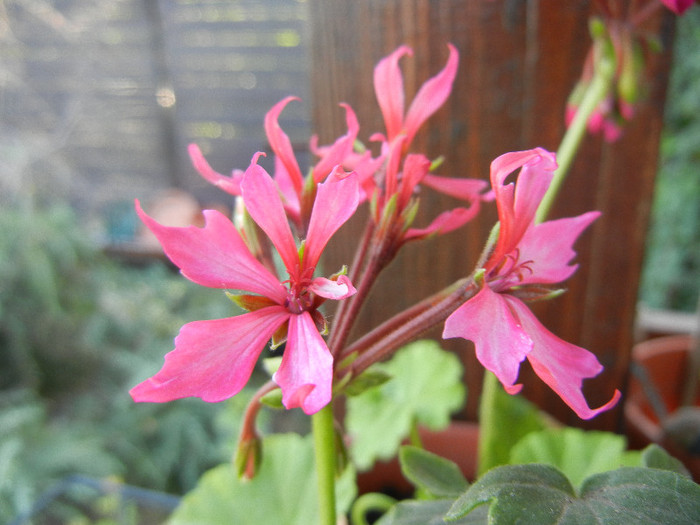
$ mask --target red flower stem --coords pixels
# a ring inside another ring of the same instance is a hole
[[[347,301],[340,313],[336,313],[337,323],[329,340],[328,345],[334,355],[341,353],[346,343],[353,325],[379,274],[393,259],[397,252],[396,233],[392,230],[389,234],[385,234],[379,239],[371,243],[375,247],[368,255],[368,259],[361,272],[358,283],[355,283],[357,293]],[[373,226],[367,232],[373,234],[377,229]]]
[[[348,314],[348,311],[351,307],[353,303],[357,301],[357,293],[346,300],[340,301],[334,313],[334,321],[328,343],[329,348],[333,351],[338,348],[337,341],[345,341],[349,334],[354,317]],[[348,277],[352,283],[359,283],[363,270],[366,265],[366,259],[375,229],[373,221],[369,218],[359,245],[354,256],[352,264],[350,268]]]
[[[472,277],[458,281],[449,287],[391,318],[345,349],[343,355],[348,356],[356,352],[360,353],[358,357],[348,365],[349,372],[356,377],[374,363],[382,360],[401,347],[443,321],[462,304],[476,293],[477,287]]]
[[[255,427],[255,421],[261,406],[260,399],[279,386],[271,380],[260,387],[249,402],[243,417],[241,431],[239,437],[239,443],[244,440],[253,438],[257,435]]]

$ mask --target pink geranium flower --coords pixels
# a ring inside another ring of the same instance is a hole
[[[527,358],[537,375],[546,383],[583,419],[588,419],[613,406],[621,396],[618,390],[608,403],[596,409],[590,409],[581,391],[583,379],[596,376],[603,368],[591,352],[562,340],[544,328],[521,299],[546,294],[546,286],[564,281],[574,273],[577,267],[569,263],[576,254],[571,247],[583,230],[599,216],[598,212],[536,224],[534,218],[540,202],[550,184],[556,164],[554,154],[539,149],[505,154],[496,159],[491,165],[491,180],[497,203],[500,228],[498,239],[477,280],[481,285],[480,291],[456,310],[446,321],[443,334],[445,338],[460,337],[474,342],[478,359],[489,370],[495,374],[509,393],[517,393],[523,386],[516,383],[521,361]],[[519,168],[517,183],[504,184],[507,177]]]
[[[694,0],[659,0],[675,13],[680,15],[690,8],[694,2]]]
[[[269,340],[283,338],[286,328],[286,345],[280,366],[273,378],[282,391],[284,405],[288,408],[300,407],[308,414],[316,413],[331,400],[333,358],[320,332],[325,329],[325,321],[317,308],[327,299],[345,299],[356,292],[352,284],[344,274],[330,279],[314,276],[316,266],[327,241],[355,211],[359,201],[357,176],[336,169],[317,189],[306,238],[301,249],[296,246],[275,182],[257,162],[257,154],[240,183],[241,194],[248,212],[270,239],[279,253],[290,278],[282,282],[253,256],[231,221],[217,211],[205,210],[205,228],[163,226],[147,215],[137,202],[136,209],[141,219],[160,241],[166,254],[188,279],[203,286],[244,291],[254,295],[241,295],[238,303],[251,311],[231,318],[190,322],[183,326],[175,341],[175,349],[166,355],[164,366],[157,374],[132,389],[131,394],[135,401],[162,402],[193,395],[209,402],[221,401],[238,393],[248,381],[258,357]]]

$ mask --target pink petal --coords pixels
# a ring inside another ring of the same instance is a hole
[[[346,109],[346,120],[348,131],[346,134],[340,137],[331,145],[324,150],[321,158],[314,168],[313,173],[314,181],[318,183],[323,181],[332,171],[336,165],[343,165],[347,157],[352,154],[354,145],[359,129],[359,124],[356,115],[350,106],[346,104],[340,104]]]
[[[518,246],[520,262],[530,261],[527,264],[532,273],[523,272],[522,284],[533,283],[557,283],[568,279],[576,270],[579,265],[569,264],[576,256],[573,245],[582,232],[595,220],[601,215],[598,211],[592,211],[576,217],[554,220],[534,225],[526,232]]]
[[[207,402],[217,402],[236,395],[245,385],[265,344],[290,315],[286,309],[280,306],[272,306],[231,318],[194,322],[184,325],[175,340],[175,349],[166,355],[164,365],[156,375],[134,387],[130,392],[136,402],[164,402],[186,397],[198,397]]]
[[[194,167],[203,178],[215,186],[232,195],[240,195],[240,181],[244,173],[240,170],[235,170],[230,177],[221,174],[212,169],[202,154],[200,148],[195,144],[188,145],[188,152]]]
[[[318,277],[312,280],[311,284],[308,289],[315,294],[328,299],[341,300],[356,294],[356,290],[347,276],[342,275],[336,280],[331,280],[326,278]]]
[[[488,183],[482,180],[456,177],[446,177],[427,174],[423,179],[422,184],[442,193],[463,200],[470,202],[482,199],[481,193],[487,188]]]
[[[255,163],[256,156],[245,173],[241,186],[244,203],[246,208],[253,219],[265,232],[276,248],[290,276],[297,276],[299,269],[299,258],[296,245],[282,204],[277,186],[267,172],[260,166]]]
[[[283,198],[283,205],[288,217],[297,224],[301,223],[300,212],[301,204],[300,206],[299,196],[296,192],[291,179],[284,165],[279,157],[275,156],[274,163],[275,167],[274,176],[274,180]]]
[[[660,0],[664,4],[675,13],[680,15],[684,13],[688,9],[692,6],[694,0]]]
[[[410,228],[404,236],[404,240],[419,240],[435,234],[445,234],[459,228],[474,218],[478,213],[480,208],[479,201],[475,201],[469,208],[457,208],[442,213],[432,221],[428,227],[420,229]]]
[[[405,55],[413,55],[412,49],[404,45],[398,48],[391,54],[379,61],[374,70],[374,84],[375,92],[385,123],[388,140],[392,141],[401,131],[403,127],[404,111],[404,92],[403,77],[397,61]]]
[[[423,155],[419,154],[408,154],[404,160],[401,184],[401,193],[399,201],[399,208],[402,209],[406,207],[413,194],[416,187],[424,178],[428,173],[431,163],[429,159]]]
[[[227,288],[245,290],[263,295],[281,303],[286,299],[286,289],[250,252],[231,221],[218,211],[205,209],[204,214],[206,223],[204,228],[190,227],[170,227],[161,225],[145,213],[137,199],[136,204],[137,213],[146,226],[155,234],[162,246],[165,253],[175,265],[179,267],[183,275],[197,284],[215,288]]]
[[[488,286],[484,286],[477,294],[462,305],[447,318],[442,336],[446,338],[460,337],[474,342],[477,357],[484,367],[495,374],[509,393],[517,393],[523,386],[515,384],[518,374],[520,364],[531,351],[533,347],[533,342],[514,316],[503,296],[492,291]]]
[[[508,303],[518,317],[523,328],[533,340],[533,348],[527,357],[537,375],[560,396],[563,401],[582,419],[589,419],[604,411],[608,410],[616,404],[621,396],[620,392],[616,390],[611,400],[597,409],[590,409],[581,391],[583,379],[594,377],[602,370],[602,366],[591,352],[562,340],[544,328],[535,317],[524,303],[514,297],[506,296]]]
[[[496,196],[500,226],[499,237],[494,252],[485,265],[488,270],[499,264],[504,256],[515,250],[522,237],[533,221],[538,207],[551,182],[556,165],[554,154],[540,148],[531,150],[507,153],[494,160],[491,165],[491,183]],[[520,167],[516,183],[504,184],[506,178]]]
[[[279,115],[289,102],[298,98],[290,96],[284,99],[273,106],[265,116],[264,125],[267,137],[271,147],[275,155],[280,158],[286,169],[297,193],[300,195],[303,187],[303,177],[295,156],[289,137],[283,132],[278,122]]]
[[[346,174],[339,167],[328,178],[324,183],[319,184],[310,218],[303,258],[303,268],[315,268],[320,256],[328,241],[332,236],[355,212],[359,203],[359,189],[358,178],[355,173]]]
[[[306,311],[298,315],[292,315],[289,320],[288,338],[281,365],[272,378],[281,387],[283,396],[283,404],[288,409],[301,407],[306,414],[313,414],[328,404],[332,396],[333,358],[325,342],[319,333],[310,314]]]
[[[407,143],[410,143],[421,125],[444,104],[452,90],[452,85],[456,75],[459,61],[459,53],[452,44],[448,44],[449,56],[445,67],[436,75],[425,82],[420,88],[410,106],[403,125],[407,135]]]

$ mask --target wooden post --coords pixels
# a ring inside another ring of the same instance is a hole
[[[589,46],[588,19],[593,10],[588,0],[352,0],[311,0],[313,121],[315,129],[325,142],[344,132],[343,112],[336,103],[349,102],[359,115],[362,139],[383,128],[372,85],[372,70],[377,61],[403,43],[414,48],[414,56],[401,59],[409,101],[422,82],[442,68],[447,56],[446,42],[452,42],[461,52],[460,66],[452,96],[423,130],[414,146],[432,157],[446,155],[440,174],[488,179],[490,161],[504,152],[541,146],[555,151],[563,135],[565,102],[581,72],[582,63]],[[573,216],[595,208],[604,214],[577,243],[579,270],[568,282],[569,293],[535,309],[541,321],[554,333],[597,354],[606,370],[584,390],[592,407],[609,400],[615,388],[625,388],[638,285],[656,166],[672,34],[672,17],[662,9],[649,27],[660,32],[666,50],[652,57],[649,94],[621,140],[608,146],[598,137],[587,137],[551,217]],[[487,206],[479,218],[460,231],[406,249],[383,276],[359,322],[359,329],[368,329],[382,319],[471,271],[488,232],[496,220],[495,206]],[[565,423],[581,424],[574,414],[524,365],[521,372],[525,395]],[[469,343],[451,340],[444,345],[459,353],[465,363],[469,400],[463,416],[475,417],[482,372]],[[334,264],[348,263],[362,220],[345,228],[341,242],[335,243]],[[417,224],[424,224],[452,201],[425,191]],[[620,407],[586,425],[594,428],[616,429],[621,415]]]

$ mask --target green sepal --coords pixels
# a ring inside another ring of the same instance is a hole
[[[258,310],[265,307],[276,305],[277,303],[266,297],[257,295],[247,294],[236,294],[226,291],[225,290],[225,295],[235,304],[239,307],[250,312]]]
[[[533,285],[526,285],[512,288],[510,293],[514,296],[525,302],[533,302],[550,300],[560,296],[566,292],[565,288],[552,289],[545,286]]]
[[[283,409],[284,407],[282,400],[282,393],[281,389],[277,388],[269,392],[260,398],[260,403],[272,408],[277,409]]]
[[[484,286],[485,282],[485,277],[486,271],[484,268],[480,268],[475,271],[473,278],[474,281],[480,288]]]
[[[329,277],[330,280],[335,281],[341,276],[349,274],[348,273],[348,267],[347,265],[343,265],[341,269],[337,272],[333,274]]]
[[[444,155],[440,155],[440,156],[433,160],[430,165],[429,168],[429,172],[433,172],[437,170],[444,163],[445,159]]]
[[[358,139],[354,139],[356,140],[353,143],[353,148],[354,152],[360,154],[364,153],[367,149],[363,142]]]
[[[234,460],[234,466],[239,479],[244,478],[249,479],[253,479],[259,468],[262,458],[262,446],[259,438],[256,436],[249,439],[241,440],[238,445]]]
[[[605,23],[601,18],[597,17],[591,17],[589,20],[589,31],[590,35],[593,40],[597,40],[602,38],[607,37],[608,32]]]
[[[419,208],[420,203],[419,199],[411,199],[406,207],[402,212],[401,217],[403,221],[402,228],[402,232],[405,232],[413,223],[417,215]]]
[[[351,364],[359,357],[359,353],[357,352],[352,352],[341,360],[337,365],[337,369],[341,370],[348,367]]]
[[[396,219],[396,213],[398,205],[398,193],[394,193],[386,202],[382,211],[382,216],[380,219],[379,227],[380,231],[388,231],[388,230]]]
[[[367,389],[382,385],[391,379],[391,375],[381,370],[370,368],[351,381],[344,389],[344,393],[349,396],[356,396],[361,394],[367,390]]]

